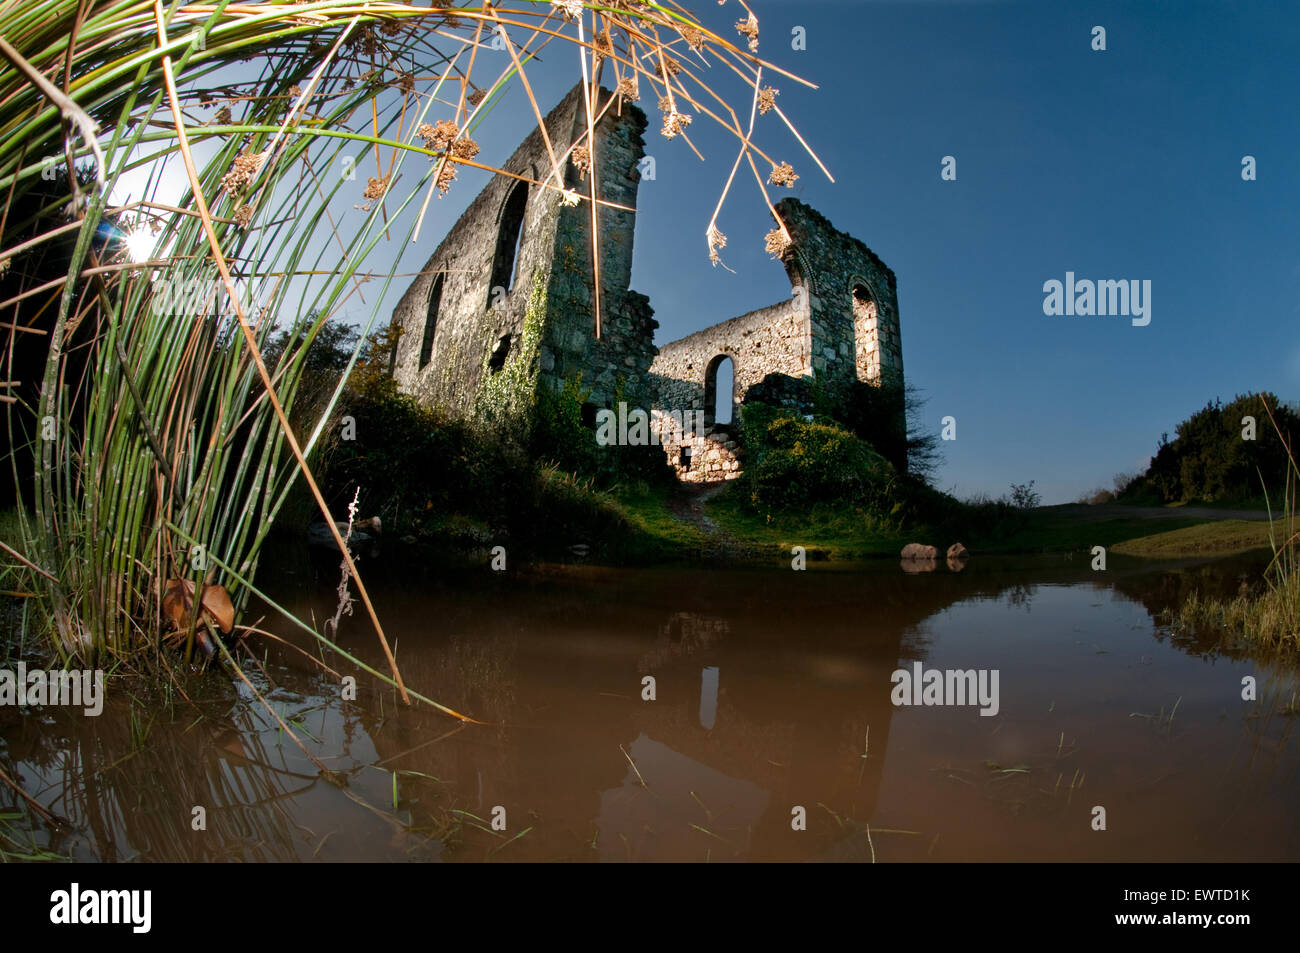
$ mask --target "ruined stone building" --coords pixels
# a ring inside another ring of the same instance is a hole
[[[555,179],[545,141],[535,128],[456,222],[396,307],[394,319],[404,330],[392,359],[399,388],[423,401],[465,416],[509,412],[537,388],[559,389],[574,379],[587,392],[587,419],[620,403],[651,412],[666,452],[683,480],[729,480],[741,471],[732,422],[717,419],[719,365],[732,361],[732,409],[751,398],[810,412],[810,383],[903,381],[895,275],[864,243],[836,229],[817,210],[789,197],[776,206],[794,242],[782,258],[793,289],[789,298],[656,348],[652,336],[657,325],[648,297],[630,289],[636,203],[647,120],[639,107],[612,104],[596,127],[595,164],[599,199],[601,333],[595,334],[589,204],[566,205],[560,190],[528,184]],[[585,142],[586,122],[582,86],[575,87],[544,120],[556,157]],[[581,150],[564,162],[565,186],[585,196],[590,187],[578,162],[588,154]],[[664,422],[691,410],[701,412],[703,427],[685,434]],[[602,89],[598,111],[612,94]]]

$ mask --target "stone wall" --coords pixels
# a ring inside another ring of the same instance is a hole
[[[714,379],[719,359],[730,356],[734,369],[733,422],[742,403],[752,399],[806,413],[811,412],[813,380],[832,386],[857,380],[872,383],[902,379],[901,337],[898,330],[896,277],[864,243],[838,230],[820,213],[796,199],[785,199],[776,208],[795,242],[782,260],[793,285],[791,299],[715,325],[662,346],[650,367],[649,382],[654,407],[663,411],[704,410],[707,426],[703,434],[678,442],[664,440],[665,452],[683,480],[729,479],[739,475],[743,450],[733,438],[734,426],[714,427]],[[688,470],[681,464],[681,448],[691,447],[692,465]]]
[[[638,108],[626,105],[621,117],[612,109],[599,127],[594,160],[600,199],[606,204],[599,206],[599,253],[601,280],[601,335],[596,338],[590,206],[586,201],[571,207],[561,207],[555,226],[555,269],[550,276],[547,334],[540,367],[543,385],[560,388],[567,379],[580,378],[583,389],[590,389],[589,402],[598,407],[612,407],[619,398],[642,406],[649,401],[644,385],[655,351],[653,310],[646,295],[630,290],[636,205],[640,174],[638,164],[644,153],[645,116]],[[569,168],[568,185],[586,196],[592,183]],[[579,102],[573,140],[585,133],[585,112]]]
[[[856,379],[876,383],[891,376],[902,382],[903,370],[895,274],[863,242],[837,229],[819,212],[796,199],[786,198],[775,206],[795,242],[784,258],[793,282],[806,288],[810,313],[811,369],[828,382],[847,382]],[[859,294],[855,309],[855,288]]]
[[[526,180],[556,183],[541,131],[534,129],[491,181],[451,229],[394,310],[394,318],[404,329],[394,360],[394,375],[401,390],[465,416],[474,414],[486,379],[522,357],[536,364],[522,371],[531,386],[562,387],[566,378],[579,378],[584,387],[593,388],[591,402],[607,406],[620,385],[635,400],[653,356],[653,312],[646,297],[629,289],[639,160],[644,153],[645,116],[637,107],[612,107],[598,125],[594,155],[600,199],[625,208],[600,208],[602,337],[595,338],[589,202],[567,206],[559,189],[527,184]],[[586,136],[583,90],[579,84],[545,117],[546,128],[558,158]],[[510,199],[516,188],[527,192],[512,276],[493,284],[494,263],[514,250]],[[526,355],[519,347],[535,278],[543,283],[538,348]],[[564,186],[587,194],[591,184],[570,161],[563,162]],[[597,111],[611,95],[603,89]]]
[[[743,403],[750,388],[772,373],[801,377],[811,373],[808,311],[792,299],[728,320],[660,347],[649,374],[655,407],[669,411],[699,409],[706,411],[706,420],[711,422],[714,408],[705,404],[707,384],[719,358],[730,357],[733,363],[734,379],[733,407]]]
[[[513,411],[515,399],[576,380],[593,408],[613,408],[618,402],[662,412],[703,412],[704,426],[694,432],[663,434],[664,450],[684,481],[708,481],[738,477],[744,454],[735,437],[739,405],[751,398],[809,413],[813,381],[826,385],[903,379],[895,274],[869,249],[802,202],[786,198],[775,207],[794,241],[781,260],[792,283],[792,298],[703,329],[655,351],[653,312],[647,297],[630,289],[636,204],[647,119],[638,107],[613,104],[597,126],[591,163],[597,174],[601,333],[597,337],[590,202],[567,204],[559,186],[588,196],[592,179],[567,158],[562,162],[563,183],[556,183],[541,131],[534,129],[446,235],[395,309],[394,319],[405,330],[394,355],[394,373],[401,391],[466,417]],[[557,158],[566,156],[574,144],[587,144],[583,86],[579,84],[546,116],[545,125]],[[733,424],[714,425],[715,369],[725,356],[734,362]],[[609,91],[600,90],[597,112],[609,102]]]

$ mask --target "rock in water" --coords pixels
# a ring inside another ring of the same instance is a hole
[[[932,560],[937,559],[938,553],[936,547],[917,543],[909,543],[903,549],[900,557],[904,560]]]
[[[380,534],[382,530],[381,519],[377,516],[367,519],[354,521],[351,527],[352,531],[349,544],[372,543]],[[307,535],[309,544],[337,548],[337,543],[327,524],[321,520],[309,525]],[[348,521],[334,521],[341,537],[348,538]]]

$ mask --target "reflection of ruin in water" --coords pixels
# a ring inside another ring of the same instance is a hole
[[[493,724],[464,728],[427,709],[407,710],[363,675],[358,703],[339,704],[336,682],[302,675],[292,655],[271,656],[272,702],[330,768],[348,775],[345,792],[324,781],[254,702],[231,709],[232,691],[213,681],[188,687],[207,717],[184,705],[132,725],[130,700],[113,691],[99,720],[0,711],[0,754],[31,792],[82,830],[53,843],[82,857],[161,859],[871,859],[953,858],[1094,857],[1096,841],[1071,841],[1068,803],[1051,797],[1059,729],[1084,751],[1079,764],[1100,789],[1109,770],[1159,778],[1185,744],[1197,744],[1196,764],[1178,775],[1188,816],[1216,794],[1226,764],[1238,780],[1231,795],[1265,818],[1286,791],[1293,717],[1216,721],[1190,700],[1199,689],[1185,679],[1237,678],[1222,666],[1185,668],[1158,627],[1135,632],[1135,597],[1152,613],[1203,573],[1112,572],[1106,582],[1068,565],[994,571],[982,560],[973,571],[906,576],[900,572],[610,572],[596,570],[511,580],[446,574],[411,579],[412,570],[386,566],[375,592],[410,686]],[[1061,684],[1050,688],[1004,672],[1004,712],[992,727],[970,712],[893,710],[888,674],[913,660],[965,665],[983,639],[995,653],[1022,638],[1031,671]],[[335,565],[308,599],[302,586],[271,595],[319,618],[332,608]],[[370,632],[355,624],[342,632],[348,649],[380,665]],[[1169,706],[1185,693],[1174,731],[1127,714]],[[988,759],[1030,764],[1032,775],[999,781],[983,765]],[[510,811],[506,837],[475,830],[497,804]],[[883,833],[868,847],[865,824],[924,828],[925,838]],[[1138,696],[1115,698],[1113,686],[1131,670],[1144,680]],[[1264,850],[1283,856],[1297,840],[1284,822]],[[1146,822],[1169,824],[1170,808],[1155,799]],[[191,831],[191,809],[207,810],[207,832]],[[808,811],[808,831],[790,829],[795,805]],[[1184,838],[1161,842],[1172,857],[1193,849]],[[641,700],[641,678],[655,676],[656,700]],[[1087,611],[1126,622],[1087,628]],[[1061,604],[1082,607],[1062,625]],[[1045,693],[1025,712],[1024,692]],[[1194,655],[1213,650],[1174,643]],[[1131,663],[1115,650],[1130,645]]]

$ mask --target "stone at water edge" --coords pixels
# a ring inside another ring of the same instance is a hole
[[[933,546],[916,543],[909,543],[903,549],[900,557],[904,560],[933,560],[938,558],[938,550]]]
[[[964,560],[969,558],[969,552],[960,541],[951,545],[948,549],[946,555],[949,560]]]

